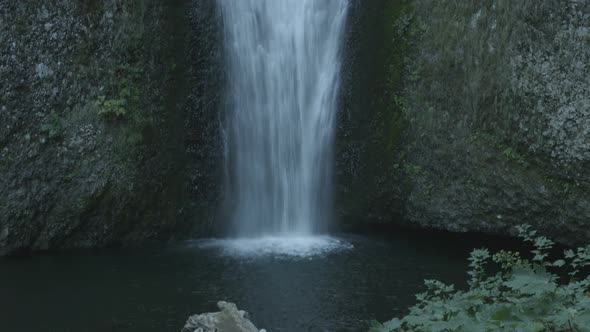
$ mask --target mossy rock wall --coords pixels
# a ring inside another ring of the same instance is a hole
[[[339,224],[347,228],[398,223],[419,227],[504,234],[513,232],[514,225],[526,222],[566,243],[586,241],[590,236],[590,91],[590,3],[583,1],[539,1],[380,0],[370,1],[352,0],[344,52],[343,81],[336,143],[336,205]],[[0,252],[104,246],[209,234],[221,227],[217,213],[222,197],[222,149],[220,108],[223,82],[221,46],[215,0],[49,1],[40,4],[27,1],[0,2],[0,196]]]
[[[399,222],[412,226],[459,231],[476,231],[500,234],[513,233],[515,224],[528,223],[565,243],[583,242],[590,238],[590,174],[589,169],[590,131],[590,37],[589,33],[590,3],[573,1],[503,1],[415,0],[410,2],[386,1],[377,9],[387,17],[367,23],[380,28],[369,46],[375,56],[370,60],[356,61],[350,81],[357,83],[353,96],[363,94],[366,98],[350,98],[345,101],[343,119],[353,119],[342,127],[345,138],[339,158],[360,152],[366,157],[348,159],[341,165],[339,190],[344,216],[356,223]],[[369,78],[357,68],[372,68],[379,66]],[[389,7],[410,9],[405,14],[385,9]],[[383,84],[383,74],[392,79]],[[404,73],[400,83],[397,72]]]
[[[197,112],[216,112],[215,102],[195,104],[189,101],[204,96],[202,91],[191,91],[192,75],[198,72],[201,81],[209,79],[195,60],[202,56],[201,62],[215,54],[198,51],[211,45],[197,43],[207,40],[216,41],[212,36],[192,36],[191,28],[215,19],[212,1],[191,1],[187,0],[155,1],[148,0],[68,1],[49,0],[42,3],[27,1],[5,1],[0,4],[0,194],[0,253],[21,251],[131,244],[171,238],[201,221],[186,205],[195,198],[189,185],[203,187],[208,178],[195,178],[194,172],[208,172],[200,159],[208,156],[190,154],[191,144],[209,123],[190,121],[187,115]],[[208,195],[202,194],[198,199],[210,199]],[[210,33],[205,28],[198,33]]]
[[[412,5],[406,1],[379,0],[377,1],[352,1],[344,49],[343,78],[336,142],[336,205],[339,224],[347,228],[354,228],[364,223],[388,223],[401,217],[403,206],[402,191],[396,185],[400,180],[395,170],[395,162],[400,150],[400,141],[405,122],[403,116],[401,99],[403,66],[403,62],[408,43],[405,37],[404,27],[398,26],[397,22],[403,22]]]

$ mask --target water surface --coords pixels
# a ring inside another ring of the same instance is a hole
[[[74,331],[78,332],[119,331],[179,331],[190,314],[215,310],[218,300],[231,301],[250,312],[252,321],[260,328],[266,328],[270,331],[363,331],[370,319],[383,320],[406,313],[406,308],[414,303],[414,294],[423,290],[422,279],[437,278],[449,282],[459,282],[464,279],[467,255],[475,240],[466,241],[455,235],[399,232],[396,236],[385,237],[346,235],[328,238],[340,241],[335,250],[319,251],[319,255],[285,255],[275,251],[262,255],[236,255],[225,249],[233,247],[209,241],[192,241],[154,248],[129,250],[108,250],[0,259],[0,320],[3,331]]]

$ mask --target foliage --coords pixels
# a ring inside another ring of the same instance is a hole
[[[511,147],[505,147],[501,146],[502,149],[502,153],[506,159],[513,161],[524,166],[528,164],[525,157],[517,151]]]
[[[108,99],[104,96],[99,96],[96,104],[99,109],[99,115],[107,117],[121,117],[128,113],[126,107],[127,103],[127,99],[123,97],[118,99]]]
[[[582,271],[590,265],[590,245],[572,250],[565,250],[562,258],[554,260],[549,258],[555,242],[538,234],[527,225],[518,227],[521,239],[532,246],[532,259],[523,258],[519,252],[506,251],[502,250],[492,255],[487,249],[477,249],[472,251],[469,260],[469,289],[465,291],[455,291],[452,285],[433,280],[425,280],[426,292],[416,295],[418,303],[410,309],[410,314],[400,319],[396,318],[382,324],[374,321],[372,332],[408,331],[590,331],[590,276],[581,277]],[[488,273],[486,267],[490,263],[496,263],[498,272]]]
[[[99,109],[99,115],[111,120],[119,118],[140,117],[138,113],[141,91],[139,87],[142,81],[145,52],[144,48],[146,35],[146,4],[145,0],[135,0],[116,3],[114,10],[117,12],[115,25],[118,30],[111,46],[117,53],[119,65],[109,69],[109,78],[106,85],[106,94],[98,97],[96,104]]]
[[[383,34],[378,37],[383,39],[383,46],[370,55],[379,60],[378,67],[380,71],[373,74],[376,79],[376,94],[374,98],[378,121],[372,129],[380,140],[379,158],[385,158],[391,160],[399,146],[401,135],[405,125],[406,100],[403,93],[403,81],[406,58],[410,44],[409,32],[412,21],[411,11],[411,1],[390,1],[383,8],[385,20],[379,24],[379,31]]]
[[[49,117],[47,121],[41,126],[41,132],[47,135],[48,139],[57,139],[62,137],[64,129],[63,119],[59,117],[56,113],[52,113]]]
[[[96,102],[96,105],[99,109],[99,115],[103,116],[110,119],[124,117],[133,109],[138,108],[139,99],[140,99],[137,83],[141,78],[141,70],[132,67],[128,65],[122,65],[117,68],[115,75],[120,79],[113,85],[116,87],[112,88],[116,91],[116,96],[112,98],[108,98],[105,96],[99,96]]]
[[[128,156],[130,152],[128,148],[136,146],[145,142],[146,132],[153,127],[153,120],[150,114],[146,112],[142,112],[142,102],[145,98],[141,87],[145,79],[143,69],[138,65],[123,64],[116,67],[112,73],[112,81],[107,89],[109,97],[105,96],[99,96],[96,102],[98,109],[98,114],[105,119],[117,124],[116,128],[118,137],[117,141],[123,143],[117,147],[122,156]]]

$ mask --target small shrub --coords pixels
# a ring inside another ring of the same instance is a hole
[[[492,255],[487,249],[476,249],[470,255],[468,291],[455,291],[452,285],[446,285],[438,281],[426,280],[426,292],[416,295],[418,303],[410,309],[410,314],[400,319],[396,318],[382,324],[375,321],[371,331],[376,332],[407,331],[577,331],[590,331],[590,276],[579,276],[590,264],[590,246],[565,251],[562,258],[554,260],[550,259],[550,253],[555,243],[544,236],[537,236],[536,232],[527,225],[519,227],[520,238],[533,246],[531,259],[523,258],[520,253],[503,250]],[[487,263],[496,263],[500,271],[493,274],[486,272]],[[562,281],[558,275],[569,276]]]
[[[507,147],[503,145],[500,145],[499,148],[502,149],[502,153],[505,158],[509,160],[517,163],[524,166],[527,166],[528,164],[525,157],[516,150],[511,147]]]
[[[99,109],[99,115],[103,116],[110,119],[117,118],[121,118],[126,116],[134,110],[139,109],[140,91],[138,87],[138,83],[141,79],[142,73],[141,69],[126,64],[117,67],[114,74],[118,79],[111,88],[116,96],[112,98],[108,98],[105,96],[99,96],[96,102],[96,105]]]
[[[48,119],[41,127],[41,132],[45,134],[50,139],[57,139],[63,136],[64,127],[63,120],[56,113],[52,113]]]
[[[127,101],[125,98],[113,99],[108,99],[104,96],[100,96],[96,102],[96,106],[99,107],[99,115],[106,117],[113,118],[122,117],[127,114]]]

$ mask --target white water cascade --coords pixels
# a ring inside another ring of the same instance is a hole
[[[234,234],[239,237],[286,236],[293,237],[310,235],[322,228],[330,216],[330,185],[334,126],[340,75],[340,51],[348,4],[347,0],[218,0],[223,22],[228,86],[226,92],[226,180],[229,212]]]

